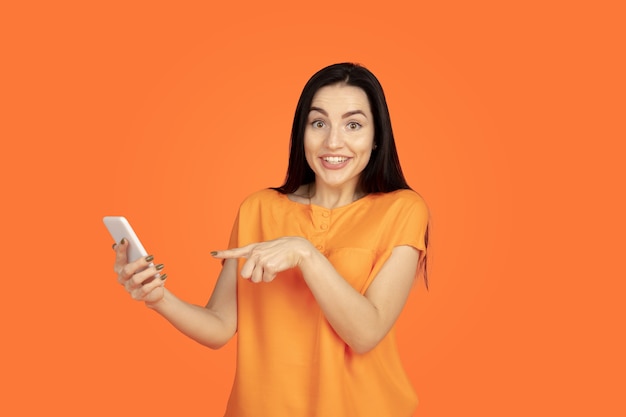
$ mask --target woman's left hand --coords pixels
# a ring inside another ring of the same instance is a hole
[[[278,273],[298,266],[303,257],[313,249],[312,244],[307,240],[301,237],[283,237],[270,241],[250,244],[243,247],[213,252],[211,253],[215,258],[224,259],[244,258],[247,259],[242,268],[241,273],[242,277],[256,283],[261,282],[270,282],[275,278]]]

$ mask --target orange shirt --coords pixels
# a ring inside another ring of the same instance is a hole
[[[237,280],[238,336],[237,368],[234,384],[225,415],[235,417],[394,417],[411,416],[417,404],[417,398],[400,362],[393,328],[374,349],[364,354],[355,354],[334,331],[327,321],[298,269],[294,268],[279,274],[271,283],[255,283],[241,279]],[[424,252],[424,236],[428,220],[428,210],[422,198],[410,189],[381,194],[370,194],[346,206],[333,209],[297,203],[274,190],[266,189],[253,194],[242,203],[233,229],[230,248],[287,236],[301,236],[306,238],[326,256],[341,276],[363,295],[395,246],[410,245]]]

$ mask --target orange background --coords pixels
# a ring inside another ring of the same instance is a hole
[[[0,415],[221,415],[234,376],[234,341],[220,351],[211,351],[183,337],[158,316],[132,301],[114,280],[111,241],[100,219],[105,215],[127,215],[148,250],[166,265],[169,289],[191,302],[205,303],[220,268],[208,252],[225,247],[237,207],[245,196],[263,187],[280,185],[285,175],[291,119],[302,86],[315,71],[328,64],[343,61],[362,62],[378,76],[386,90],[401,160],[410,184],[426,198],[433,213],[431,291],[417,285],[399,322],[399,342],[406,368],[421,400],[416,416],[626,415],[624,341],[624,154],[624,15],[615,2],[562,2],[441,1],[437,2],[339,2],[322,0],[314,3],[280,2],[169,6],[161,2],[108,2],[93,6],[83,2],[28,2],[0,6],[2,181],[2,243]]]

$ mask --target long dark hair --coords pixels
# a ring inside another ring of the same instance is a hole
[[[311,77],[304,87],[296,107],[291,134],[289,160],[287,172],[284,184],[274,189],[283,194],[294,193],[301,185],[315,182],[315,174],[306,161],[304,146],[304,136],[312,101],[314,96],[320,88],[339,83],[360,88],[366,93],[374,120],[374,142],[376,149],[372,151],[369,162],[362,172],[359,179],[359,189],[365,193],[386,193],[402,189],[411,189],[406,181],[402,172],[397,152],[388,108],[382,86],[376,77],[367,69],[359,64],[349,63],[338,63],[326,67],[320,70]],[[426,255],[420,262],[427,288]],[[425,235],[425,243],[428,247],[428,226]]]

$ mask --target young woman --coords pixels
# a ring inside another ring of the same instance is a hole
[[[418,400],[402,367],[396,347],[393,328],[417,275],[426,275],[426,252],[428,241],[428,210],[422,198],[408,187],[400,167],[384,93],[376,77],[362,66],[345,63],[332,65],[317,72],[305,86],[297,106],[292,129],[289,165],[285,183],[281,187],[255,192],[242,203],[230,239],[229,249],[211,252],[224,263],[215,288],[206,307],[192,305],[175,297],[164,285],[166,275],[151,281],[150,277],[163,271],[163,265],[148,267],[152,256],[127,264],[127,241],[115,245],[118,280],[135,299],[140,300],[170,321],[180,331],[207,347],[220,348],[238,332],[238,345],[236,377],[225,416],[360,416],[411,416]]]

